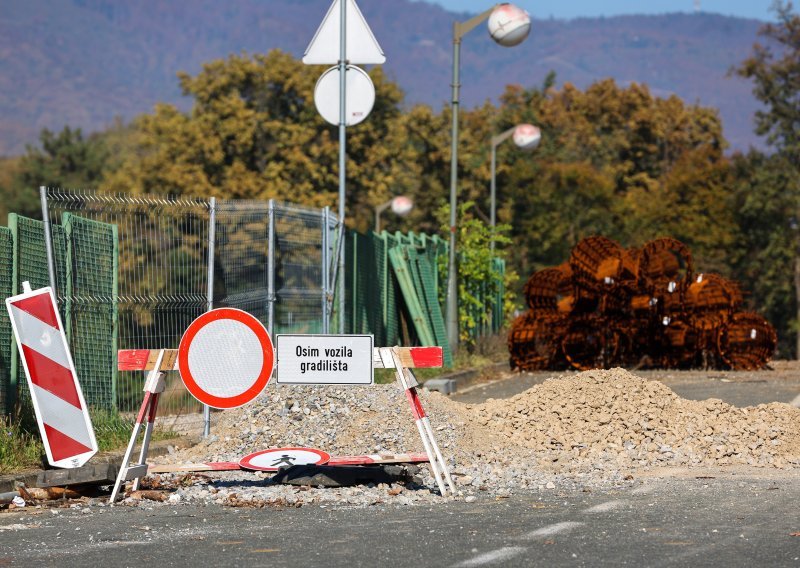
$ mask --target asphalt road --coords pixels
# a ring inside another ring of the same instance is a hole
[[[91,508],[91,514],[67,509],[57,515],[48,510],[0,515],[0,566],[79,566],[83,568],[115,566],[187,566],[191,565],[295,567],[317,565],[336,566],[449,567],[492,566],[776,566],[800,566],[800,516],[796,510],[800,497],[800,475],[767,473],[759,477],[730,471],[700,478],[640,479],[606,490],[561,492],[557,489],[499,500],[489,496],[472,503],[454,502],[432,508],[379,506],[334,509],[311,505],[296,509],[243,509],[189,506],[141,508]]]
[[[510,566],[626,566],[663,567],[704,566],[720,567],[781,566],[800,567],[800,470],[738,468],[714,470],[664,469],[600,490],[593,486],[554,489],[497,498],[490,492],[473,503],[455,501],[439,506],[345,506],[337,508],[308,505],[298,508],[241,509],[217,506],[92,507],[86,510],[29,509],[0,514],[0,566],[70,566],[91,567],[156,565],[160,567],[196,565],[294,567],[314,565],[339,566],[445,567]],[[800,372],[779,375],[692,373],[641,375],[664,382],[682,396],[696,399],[719,398],[741,406],[773,401],[796,402],[800,386]],[[517,375],[508,380],[481,385],[452,398],[468,402],[511,396],[552,375]]]

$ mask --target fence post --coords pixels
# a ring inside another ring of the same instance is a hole
[[[48,270],[50,285],[53,291],[54,297],[57,298],[58,294],[55,271],[54,256],[54,252],[50,224],[47,195],[47,188],[44,186],[40,186],[40,194],[42,214],[44,226],[44,235],[45,239]]]
[[[330,333],[330,327],[328,307],[328,298],[329,292],[328,288],[329,270],[329,248],[328,237],[329,239],[328,225],[329,207],[327,206],[322,209],[322,252],[321,259],[322,265],[321,269],[322,277],[322,333],[326,334]]]
[[[268,208],[268,271],[267,275],[268,281],[268,322],[269,332],[273,341],[275,340],[274,325],[275,289],[275,219],[274,200],[270,198]]]
[[[207,294],[207,310],[213,310],[214,282],[215,248],[215,226],[216,198],[211,196],[209,204],[208,250]],[[205,404],[203,409],[204,423],[204,431],[203,436],[207,438],[210,434],[211,418],[210,407]]]

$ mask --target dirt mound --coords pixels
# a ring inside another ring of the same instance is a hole
[[[579,474],[586,483],[591,478],[621,478],[638,468],[654,466],[714,466],[732,464],[778,467],[800,467],[800,411],[783,403],[738,409],[715,399],[700,402],[683,399],[659,382],[644,380],[620,369],[586,372],[570,377],[549,380],[507,400],[491,400],[479,405],[464,405],[439,394],[422,392],[421,397],[444,455],[456,474],[458,485],[472,489],[489,486],[506,490],[544,485],[552,475]],[[286,446],[313,446],[335,455],[424,451],[403,393],[394,384],[368,387],[291,387],[270,385],[266,393],[250,405],[215,415],[211,436],[196,446],[170,456],[167,461],[184,462],[237,460],[248,453],[267,448]]]
[[[471,407],[474,427],[492,431],[504,437],[512,447],[531,448],[542,458],[615,461],[619,466],[670,465],[711,465],[744,464],[781,467],[800,464],[800,410],[778,403],[738,409],[719,400],[694,401],[683,399],[659,382],[643,380],[622,369],[588,371],[569,378],[549,380],[509,399],[488,401]]]

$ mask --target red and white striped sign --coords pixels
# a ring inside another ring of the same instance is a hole
[[[97,452],[98,448],[88,411],[81,389],[51,289],[48,287],[8,298],[6,302],[31,394],[36,417],[49,463],[56,467],[73,468],[82,466]]]

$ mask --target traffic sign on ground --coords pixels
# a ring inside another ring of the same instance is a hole
[[[214,408],[227,409],[244,405],[259,395],[266,386],[272,373],[274,360],[273,346],[267,331],[258,319],[244,311],[232,308],[219,308],[205,313],[193,321],[182,337],[178,351],[178,365],[181,377],[187,389],[197,400]]]
[[[35,413],[48,461],[53,466],[65,468],[76,468],[82,466],[97,452],[98,448],[88,411],[78,379],[51,288],[46,287],[7,298],[6,303],[20,355],[26,374]]]
[[[277,471],[284,467],[290,467],[296,465],[322,465],[328,462],[331,456],[324,451],[312,448],[292,447],[282,448],[264,450],[248,455],[241,459],[239,463],[241,467],[252,470],[261,471]]]

